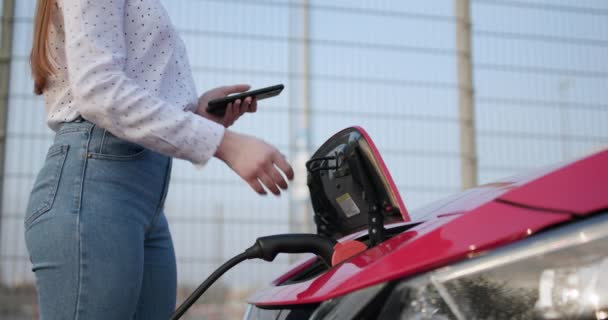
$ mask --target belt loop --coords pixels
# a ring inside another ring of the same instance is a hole
[[[104,144],[106,137],[107,130],[104,128],[103,127],[103,132],[101,140],[99,149],[99,153],[103,153],[104,149]],[[102,129],[101,127],[98,128]]]

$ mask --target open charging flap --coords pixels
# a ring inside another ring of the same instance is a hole
[[[384,225],[404,221],[411,221],[398,191],[381,156],[370,137],[362,127],[350,127],[339,132],[327,140],[313,155],[306,165],[308,173],[308,185],[310,192],[316,226],[318,234],[326,236],[336,240],[348,235],[365,229],[369,229],[370,247],[384,241]]]

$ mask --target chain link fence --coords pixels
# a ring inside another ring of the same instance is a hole
[[[175,161],[166,210],[172,229],[177,255],[181,300],[221,263],[250,245],[259,236],[293,231],[312,230],[303,169],[306,156],[337,130],[354,125],[364,126],[376,142],[410,210],[460,190],[460,162],[457,64],[454,1],[394,1],[182,0],[177,2],[165,0],[164,4],[187,45],[196,83],[201,90],[232,83],[250,83],[254,88],[284,82],[286,89],[281,96],[261,102],[258,113],[241,119],[234,129],[256,135],[281,148],[298,170],[295,186],[283,197],[258,197],[220,161],[211,161],[202,173],[183,161]],[[608,5],[605,1],[512,1],[476,0],[471,2],[475,110],[479,183],[484,183],[546,164],[577,157],[606,146],[608,142]],[[8,101],[8,116],[0,229],[0,319],[30,319],[36,315],[35,290],[23,238],[23,217],[29,191],[53,136],[46,126],[42,100],[33,95],[28,63],[35,0],[15,0],[14,33]],[[240,319],[247,295],[286,270],[291,260],[280,255],[274,263],[248,262],[231,270],[191,312],[192,319]]]

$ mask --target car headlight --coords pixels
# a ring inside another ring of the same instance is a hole
[[[376,314],[378,319],[405,319],[428,320],[461,319],[608,319],[608,214],[602,215],[546,232],[478,257],[430,272],[404,281],[381,284],[324,302],[310,318],[314,320],[327,319],[369,319],[369,314]]]

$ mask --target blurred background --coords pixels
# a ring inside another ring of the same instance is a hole
[[[178,299],[182,299],[219,265],[248,246],[259,236],[278,233],[314,231],[303,162],[332,134],[348,126],[362,125],[376,142],[410,212],[426,204],[466,188],[548,164],[579,157],[608,146],[608,0],[470,0],[410,1],[384,0],[368,1],[346,0],[162,0],[188,48],[193,71],[200,92],[222,84],[249,83],[255,88],[282,83],[287,87],[280,96],[261,102],[258,113],[241,118],[233,129],[260,137],[280,148],[292,162],[298,174],[289,192],[280,197],[260,197],[221,163],[213,159],[202,172],[183,161],[174,161],[172,182],[166,206],[176,246],[180,287]],[[37,318],[35,289],[23,238],[23,218],[28,195],[53,135],[46,125],[42,99],[33,95],[28,62],[35,0],[0,0],[1,27],[0,70],[0,319],[28,319]],[[246,295],[276,278],[294,259],[281,255],[272,263],[250,261],[236,267],[221,279],[189,314],[189,319],[239,319],[244,312]]]

